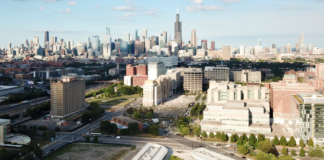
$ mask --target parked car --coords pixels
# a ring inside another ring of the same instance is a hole
[[[116,136],[115,140],[116,139],[121,139],[121,137],[120,136]]]

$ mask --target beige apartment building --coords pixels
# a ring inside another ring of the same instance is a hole
[[[183,84],[184,90],[187,90],[191,92],[198,92],[202,91],[203,83],[203,72],[201,68],[194,68],[188,67],[190,68],[176,68],[175,71],[179,71],[180,73],[180,79]]]
[[[172,88],[174,93],[175,93],[177,88],[179,87],[181,83],[180,82],[180,72],[178,71],[172,70],[174,69],[171,69],[167,70],[167,71],[166,75],[170,77],[172,81]]]
[[[230,80],[236,82],[253,83],[261,83],[261,71],[244,70],[240,71],[230,71],[229,77],[230,75]]]
[[[65,77],[60,80],[61,81],[55,82],[51,82],[51,116],[54,117],[64,118],[81,111],[85,109],[86,108],[85,103],[85,81],[82,79],[78,79],[74,77]]]
[[[154,106],[156,106],[162,102],[161,86],[154,80],[155,81],[150,80],[146,80],[143,86],[143,106],[148,107],[156,105]]]
[[[160,75],[156,80],[157,83],[161,86],[161,90],[162,102],[166,101],[169,97],[173,95],[173,88],[172,90],[173,84],[172,80],[169,76],[165,75]]]

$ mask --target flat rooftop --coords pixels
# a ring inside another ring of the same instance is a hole
[[[8,119],[0,119],[0,126],[10,124],[10,121],[12,120]]]
[[[168,149],[165,147],[164,146],[152,143],[148,143],[131,159],[134,160],[161,160],[165,157],[168,152]]]
[[[18,87],[20,86],[2,86],[1,84],[0,88],[0,92],[2,90],[14,88]]]
[[[234,160],[234,159],[220,154],[206,149],[204,148],[198,148],[192,151],[191,152],[191,156],[195,158],[195,159],[214,160]]]
[[[125,116],[116,116],[115,118],[118,118],[119,120],[125,121],[125,122],[132,123],[132,122],[143,123],[134,119]],[[114,117],[113,118],[114,118]]]

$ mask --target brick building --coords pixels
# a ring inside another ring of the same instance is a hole
[[[136,76],[132,76],[132,86],[143,86],[146,80],[148,80],[148,76],[147,75],[143,76],[135,75]]]
[[[131,123],[136,123],[134,122],[138,123],[139,129],[141,133],[143,130],[143,123],[139,121],[132,119],[128,117],[122,116],[118,116],[116,117],[112,117],[111,123],[112,122],[114,122],[124,126],[129,127],[127,126]]]
[[[126,76],[137,75],[147,75],[147,67],[146,65],[142,65],[142,64],[137,66],[133,66],[130,64],[129,63],[126,67]]]

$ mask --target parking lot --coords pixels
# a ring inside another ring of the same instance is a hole
[[[194,95],[187,95],[189,96],[183,95],[172,95],[169,99],[162,104],[158,106],[165,107],[188,107],[188,104],[192,102],[196,102],[195,101],[196,96]]]

